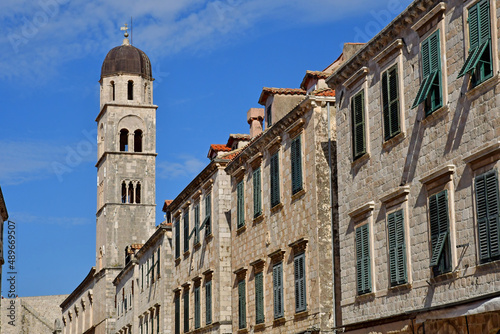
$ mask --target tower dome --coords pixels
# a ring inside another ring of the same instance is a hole
[[[121,74],[128,74],[139,75],[148,80],[152,80],[152,73],[150,60],[146,54],[141,50],[125,42],[124,44],[114,48],[109,51],[102,65],[101,74],[101,80],[105,77],[118,75]]]

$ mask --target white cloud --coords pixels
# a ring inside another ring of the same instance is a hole
[[[209,163],[196,158],[196,157],[189,155],[182,155],[178,157],[177,162],[165,161],[161,161],[157,163],[157,177],[165,179],[192,178],[204,169],[203,168]]]

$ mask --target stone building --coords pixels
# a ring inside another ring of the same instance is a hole
[[[173,225],[174,255],[172,286],[173,321],[171,327],[174,334],[187,333],[231,333],[232,314],[231,293],[231,234],[229,213],[231,200],[230,177],[225,173],[224,169],[234,155],[249,139],[249,135],[231,135],[226,145],[211,145],[208,155],[211,161],[175,199],[164,208]]]
[[[144,244],[154,232],[155,220],[156,108],[152,98],[153,81],[150,61],[146,54],[129,43],[126,32],[122,45],[111,49],[103,62],[100,81],[100,111],[96,119],[98,130],[97,193],[96,234],[96,266],[82,283],[62,305],[64,318],[68,319],[74,301],[92,296],[92,323],[87,332],[91,333],[114,334],[116,317],[114,304],[115,288],[113,281],[125,266],[125,250],[131,244]]]
[[[232,333],[317,333],[327,331],[334,325],[333,309],[334,287],[332,276],[333,259],[332,254],[332,228],[336,228],[336,185],[332,178],[335,168],[335,122],[329,122],[329,117],[335,117],[335,93],[325,84],[325,78],[340,64],[340,59],[323,71],[308,71],[299,89],[264,88],[258,102],[265,107],[266,130],[251,141],[226,167],[226,172],[231,175],[231,205],[232,273],[230,285],[232,289]]]
[[[172,225],[165,222],[158,226],[155,232],[144,245],[138,244],[133,244],[127,247],[125,267],[113,282],[116,288],[115,297],[116,320],[115,333],[120,334],[142,333],[165,334],[171,333],[172,303],[171,279],[172,265]]]
[[[337,156],[339,224],[341,267],[341,305],[342,327],[348,333],[497,333],[500,328],[500,266],[498,199],[498,173],[500,154],[499,74],[498,21],[500,0],[416,0],[326,80],[337,96]]]

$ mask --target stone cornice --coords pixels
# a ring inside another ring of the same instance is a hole
[[[96,274],[96,268],[92,267],[90,271],[84,279],[78,286],[60,305],[62,312],[64,312],[67,306],[72,302],[77,301],[79,296],[88,289],[92,282],[93,283],[95,272]]]
[[[100,111],[98,115],[94,121],[99,122],[100,119],[106,111],[108,107],[113,107],[130,108],[149,109],[153,109],[155,110],[159,107],[156,105],[145,105],[133,104],[111,103],[107,103],[102,106]]]
[[[155,157],[159,154],[155,153],[149,152],[132,152],[112,151],[105,151],[98,160],[96,164],[95,163],[95,167],[99,167],[102,162],[107,156],[108,155],[130,155],[149,156],[153,156]]]

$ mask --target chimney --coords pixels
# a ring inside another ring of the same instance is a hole
[[[250,125],[250,137],[253,138],[257,136],[262,133],[263,129],[264,109],[265,108],[250,108],[247,113],[247,120]]]

